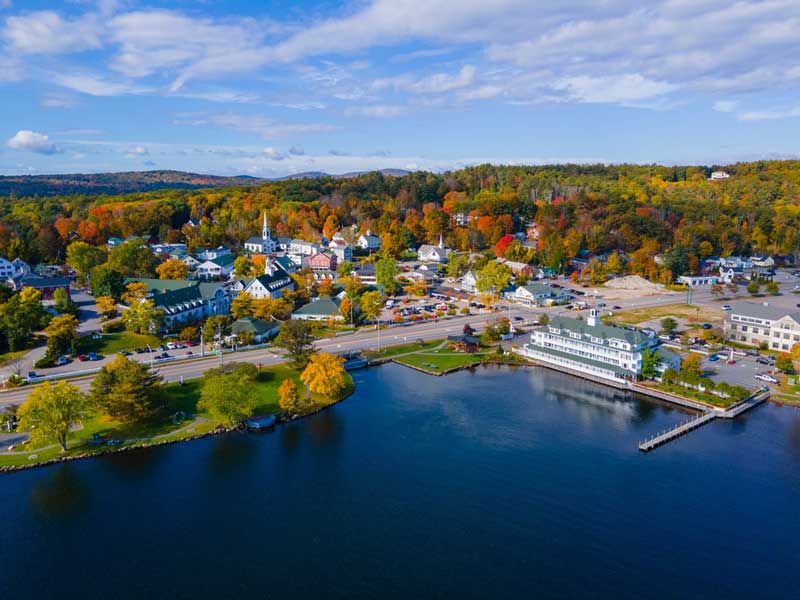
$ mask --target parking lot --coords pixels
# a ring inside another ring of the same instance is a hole
[[[718,353],[719,360],[711,361],[707,358],[702,361],[702,368],[708,372],[715,372],[709,377],[718,383],[724,381],[733,385],[738,385],[750,389],[754,389],[767,384],[765,382],[755,379],[755,375],[761,373],[770,373],[772,369],[771,365],[758,364],[756,356],[746,356],[734,355],[735,364],[728,364],[729,353]]]

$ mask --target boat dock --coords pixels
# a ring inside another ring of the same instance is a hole
[[[707,423],[717,418],[718,415],[713,411],[709,411],[687,422],[685,422],[670,430],[661,433],[639,444],[639,451],[648,452],[659,446],[664,444],[706,424]]]
[[[714,420],[718,418],[732,419],[762,403],[769,397],[769,391],[762,391],[726,410],[718,409],[708,409],[700,415],[689,421],[680,424],[672,429],[656,435],[640,443],[639,450],[643,452],[648,452]]]

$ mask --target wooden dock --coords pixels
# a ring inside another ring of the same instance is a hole
[[[648,452],[679,437],[712,421],[719,416],[714,412],[709,411],[687,422],[685,422],[670,430],[661,433],[639,444],[639,451]]]
[[[710,409],[693,419],[683,423],[670,430],[661,433],[639,444],[639,450],[643,452],[648,452],[714,420],[718,418],[723,418],[732,419],[762,403],[769,398],[769,391],[765,391],[754,395],[742,402],[726,410],[717,409],[717,410]]]

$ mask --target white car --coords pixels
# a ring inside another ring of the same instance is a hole
[[[724,311],[728,311],[732,310],[732,306],[730,305],[724,305],[720,308]]]
[[[778,378],[772,375],[766,373],[763,373],[755,375],[755,379],[766,382],[774,384],[780,383],[779,382]]]

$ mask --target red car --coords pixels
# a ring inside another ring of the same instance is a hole
[[[89,357],[85,354],[82,354],[78,356],[78,360],[82,362],[83,362],[87,361]]]

